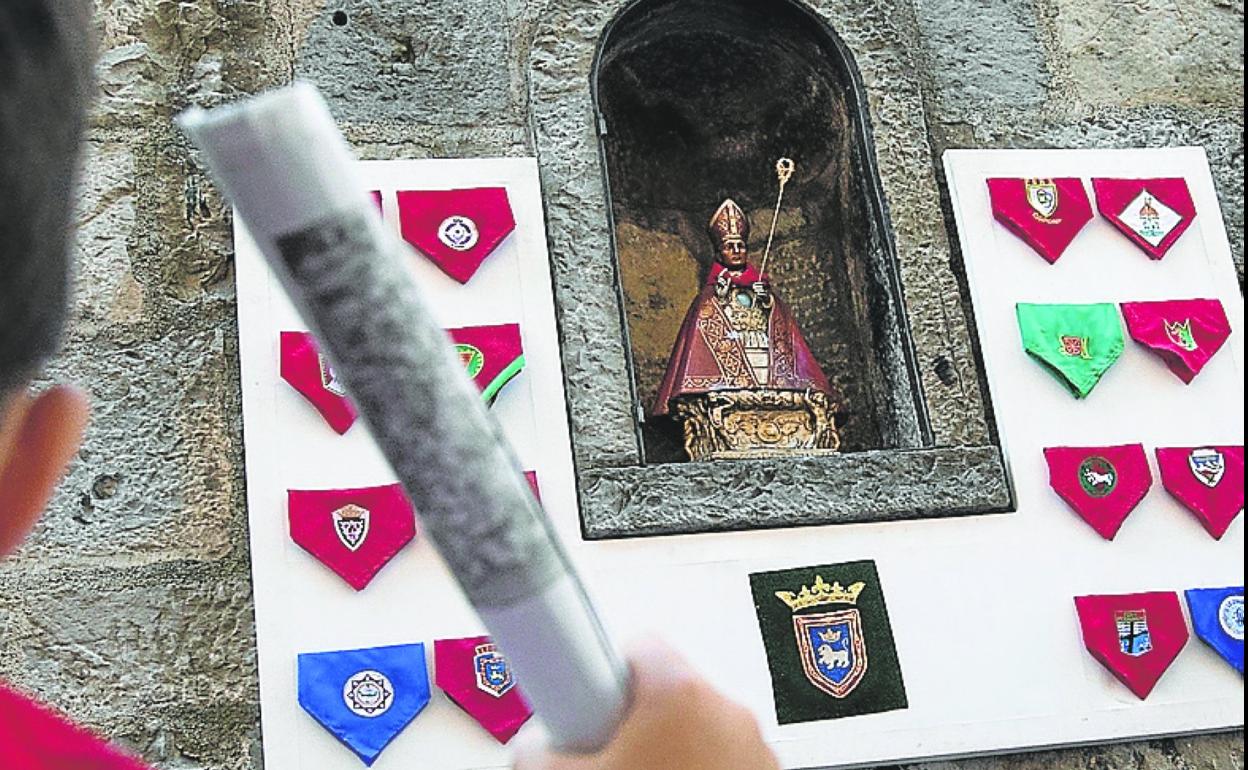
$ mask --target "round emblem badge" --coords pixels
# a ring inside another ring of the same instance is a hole
[[[1229,636],[1238,641],[1244,641],[1244,597],[1240,595],[1234,595],[1226,598],[1219,607],[1219,621],[1224,632]]]
[[[466,344],[456,344],[456,350],[467,373],[470,378],[475,378],[480,372],[484,366],[484,356],[482,352],[474,346]]]
[[[1094,456],[1086,459],[1080,466],[1078,473],[1081,486],[1088,495],[1097,498],[1102,498],[1108,496],[1115,490],[1118,480],[1118,473],[1112,463],[1102,457]]]
[[[447,247],[457,251],[467,251],[471,249],[479,242],[479,231],[475,222],[466,216],[455,215],[443,220],[438,229],[438,239]]]
[[[343,688],[344,703],[351,712],[357,716],[367,718],[375,718],[387,712],[393,703],[394,691],[392,684],[385,675],[373,670],[364,670],[349,678]]]

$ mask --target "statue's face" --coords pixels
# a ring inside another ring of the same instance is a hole
[[[743,270],[747,264],[748,250],[744,241],[736,238],[728,238],[723,241],[720,249],[719,258],[720,263],[730,270]]]

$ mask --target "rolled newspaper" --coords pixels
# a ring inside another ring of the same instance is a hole
[[[490,416],[442,329],[432,320],[403,264],[410,248],[384,227],[356,178],[355,160],[317,89],[299,84],[212,111],[191,109],[178,118],[179,125],[203,151],[213,174],[342,379],[382,451],[416,507],[424,528],[506,657],[556,747],[584,753],[601,747],[613,732],[627,705],[627,674],[600,626],[595,611],[494,419]]]

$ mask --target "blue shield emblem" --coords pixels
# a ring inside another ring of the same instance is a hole
[[[1226,470],[1226,458],[1219,450],[1209,448],[1194,450],[1189,456],[1189,466],[1196,478],[1203,484],[1211,488],[1216,488],[1225,476]]]
[[[298,700],[303,709],[359,757],[366,765],[371,766],[390,742],[402,732],[431,699],[423,644],[330,652],[299,654],[298,659]]]
[[[490,643],[478,646],[475,651],[474,662],[478,689],[497,698],[501,698],[514,687],[514,679],[506,659],[499,653],[495,644]]]
[[[846,698],[861,682],[868,668],[868,656],[860,614],[856,608],[834,612],[811,615],[795,615],[793,619],[801,660],[806,677],[815,687],[836,698]]]

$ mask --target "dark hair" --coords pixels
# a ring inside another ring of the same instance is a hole
[[[0,394],[30,377],[56,349],[65,319],[68,289],[70,232],[77,166],[89,88],[88,0],[0,0]]]

